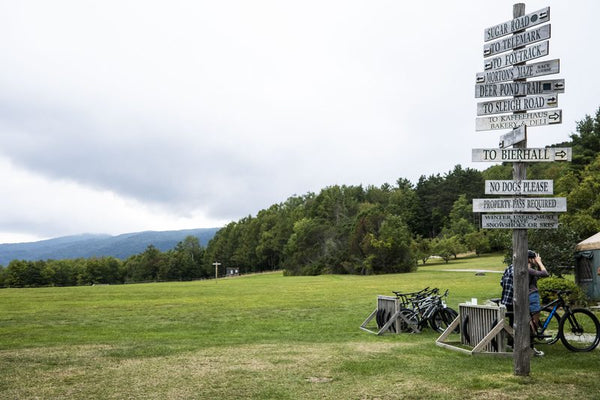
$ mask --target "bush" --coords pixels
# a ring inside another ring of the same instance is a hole
[[[549,277],[538,280],[538,286],[539,292],[542,303],[545,304],[557,298],[555,291],[560,290],[568,290],[572,292],[568,297],[568,301],[572,304],[583,306],[587,305],[588,299],[584,292],[573,282],[560,277]]]

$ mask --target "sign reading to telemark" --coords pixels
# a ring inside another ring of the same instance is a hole
[[[550,7],[547,7],[534,12],[497,25],[484,29],[484,40],[485,42],[508,35],[512,33],[532,27],[550,21]]]
[[[543,95],[523,97],[515,97],[515,98],[490,101],[477,103],[477,115],[485,115],[505,113],[520,111],[525,111],[549,108],[554,108],[558,106],[558,97],[555,93],[550,95]]]
[[[472,149],[472,162],[542,162],[565,161],[571,161],[572,157],[572,148],[511,148],[507,149]]]
[[[492,83],[505,82],[518,79],[524,79],[560,73],[560,59],[549,60],[530,64],[515,66],[503,69],[494,70],[478,73],[476,75],[476,83]]]
[[[527,113],[513,114],[476,118],[476,131],[503,129],[512,129],[524,125],[531,127],[555,124],[560,124],[562,121],[562,110],[558,109],[559,110],[547,111],[542,111]]]
[[[542,198],[525,198],[519,197],[517,198],[506,198],[484,199],[473,199],[473,212],[565,212],[567,209],[566,198],[562,197]]]
[[[495,229],[554,229],[558,228],[558,216],[555,214],[484,214],[482,217],[482,228]]]
[[[485,194],[494,195],[553,195],[553,180],[485,180]]]

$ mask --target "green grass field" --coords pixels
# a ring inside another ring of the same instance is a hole
[[[429,329],[421,333],[377,336],[360,330],[359,326],[375,307],[377,294],[391,294],[391,290],[413,291],[430,285],[450,290],[449,305],[456,308],[457,304],[474,297],[482,300],[500,295],[499,274],[489,272],[476,277],[474,269],[503,271],[501,255],[454,260],[449,263],[432,262],[420,267],[417,273],[379,276],[350,276],[284,277],[281,272],[208,281],[110,286],[0,290],[0,399],[491,399],[600,399],[600,350],[589,353],[571,353],[560,344],[541,347],[547,356],[532,359],[530,378],[514,377],[512,359],[485,356],[473,357],[435,346],[438,335]]]

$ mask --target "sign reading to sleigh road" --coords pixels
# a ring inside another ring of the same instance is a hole
[[[477,103],[477,116],[522,111],[526,111],[550,108],[554,108],[558,106],[558,97],[555,93],[548,95],[544,95],[521,97],[517,97],[510,99],[505,99]]]

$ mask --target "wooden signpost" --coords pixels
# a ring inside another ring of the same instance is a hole
[[[516,375],[529,376],[531,354],[530,349],[528,295],[527,229],[554,229],[558,227],[558,212],[565,212],[567,208],[566,199],[561,197],[525,197],[531,195],[553,195],[553,184],[552,180],[527,180],[526,164],[533,162],[571,161],[571,148],[527,148],[527,138],[530,128],[562,123],[562,110],[536,111],[558,106],[558,94],[565,91],[564,79],[550,80],[526,81],[529,78],[560,73],[560,63],[558,59],[526,64],[531,61],[549,55],[550,24],[539,26],[551,20],[549,7],[525,15],[525,3],[513,4],[513,19],[484,29],[484,72],[476,73],[475,98],[501,98],[477,103],[477,115],[485,117],[476,118],[476,131],[505,129],[510,131],[500,136],[498,149],[472,149],[472,162],[513,162],[513,180],[486,180],[485,194],[511,196],[512,197],[481,199],[473,199],[473,212],[491,212],[481,216],[481,227],[491,229],[513,229],[514,307],[514,371]]]

